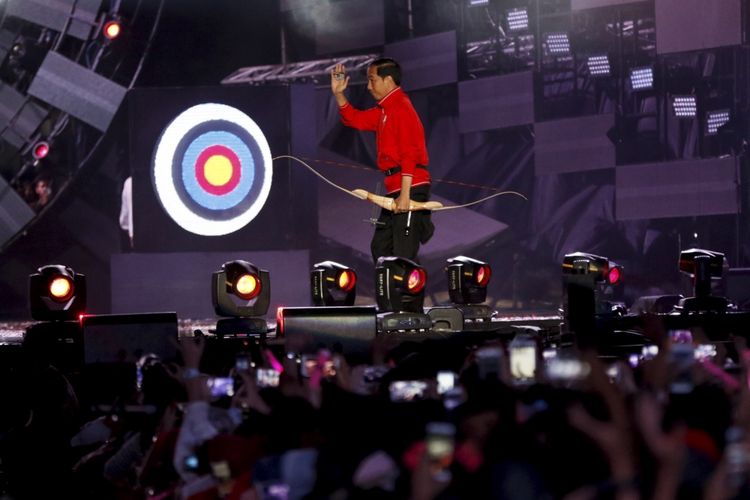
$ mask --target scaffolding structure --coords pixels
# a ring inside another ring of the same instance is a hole
[[[317,85],[326,85],[330,80],[330,72],[339,63],[345,66],[351,84],[365,83],[366,79],[366,69],[371,62],[382,56],[378,54],[367,54],[298,62],[285,64],[257,66],[240,68],[222,80],[222,84],[230,85],[235,84],[246,84],[259,85],[271,83],[313,83]]]

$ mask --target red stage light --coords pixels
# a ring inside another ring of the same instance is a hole
[[[73,321],[85,312],[86,300],[86,283],[85,276],[77,273],[72,269],[63,265],[48,265],[39,268],[38,272],[29,276],[29,306],[32,318],[36,320],[47,321]]]
[[[35,160],[40,160],[45,158],[49,154],[50,148],[49,144],[45,141],[41,141],[35,145],[32,150],[32,155]]]
[[[487,287],[491,279],[492,273],[491,266],[485,262],[464,256],[457,256],[447,260],[445,269],[448,287],[449,297],[452,303],[457,304],[481,304],[486,300],[487,292]]]
[[[244,274],[237,279],[235,285],[235,293],[241,298],[245,300],[251,300],[257,296],[258,296],[261,290],[261,283],[259,278],[252,274]]]
[[[106,23],[103,29],[103,33],[105,37],[109,40],[113,40],[117,38],[121,33],[122,29],[121,25],[119,21],[112,20]]]
[[[67,277],[61,276],[53,278],[49,285],[49,294],[52,299],[58,302],[64,302],[70,299],[74,293],[74,288],[72,280]]]
[[[277,307],[276,319],[277,323],[276,330],[276,337],[284,337],[284,311],[283,307]]]
[[[416,268],[418,269],[413,269],[409,275],[407,282],[407,288],[410,293],[416,294],[422,291],[426,284],[426,272],[421,268]]]
[[[357,274],[354,270],[344,265],[331,261],[325,261],[314,264],[310,275],[311,295],[313,305],[318,306],[351,306],[355,303],[356,295]]]
[[[614,285],[618,284],[622,277],[622,273],[620,268],[616,266],[611,268],[610,269],[608,275],[608,280],[609,284]]]
[[[356,283],[356,274],[351,270],[348,269],[341,272],[338,277],[338,287],[342,290],[346,292],[350,291],[355,287]]]
[[[476,281],[477,285],[481,286],[485,286],[489,283],[491,276],[491,268],[487,265],[483,265],[477,270],[476,277]]]

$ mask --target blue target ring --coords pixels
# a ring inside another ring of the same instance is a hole
[[[255,163],[251,151],[241,139],[233,134],[225,131],[210,131],[199,136],[190,143],[185,151],[181,165],[182,180],[185,190],[191,199],[203,207],[210,210],[225,210],[233,208],[245,200],[251,190],[255,176],[254,171]],[[200,154],[208,148],[218,144],[227,147],[234,152],[239,159],[241,171],[239,184],[227,194],[219,195],[209,193],[199,182],[196,175],[196,167]]]

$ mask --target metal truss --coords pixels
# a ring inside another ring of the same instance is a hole
[[[269,65],[240,68],[222,80],[221,84],[250,84],[259,85],[267,83],[307,83],[324,84],[330,82],[330,71],[339,63],[344,65],[350,78],[350,84],[364,83],[366,79],[366,69],[370,63],[381,56],[377,54],[360,55],[291,63],[283,65]]]
[[[493,74],[499,72],[511,72],[533,67],[534,61],[534,38],[532,34],[513,37],[497,37],[490,39],[466,42],[465,49],[467,72],[474,77],[482,74]]]

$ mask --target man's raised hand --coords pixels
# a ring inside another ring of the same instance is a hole
[[[349,76],[346,75],[345,67],[339,63],[331,70],[331,90],[334,95],[341,95],[346,89],[348,85],[349,80]]]

